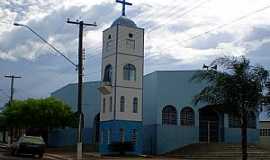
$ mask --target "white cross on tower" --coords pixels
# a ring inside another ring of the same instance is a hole
[[[122,16],[123,16],[127,15],[125,13],[125,7],[126,5],[130,5],[131,7],[132,3],[126,2],[126,0],[121,0],[123,1],[119,0],[116,0],[117,3],[121,3],[122,5]]]

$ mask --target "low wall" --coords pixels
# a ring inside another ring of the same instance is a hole
[[[157,154],[156,151],[156,145],[157,147],[156,143],[157,137],[156,139],[157,131],[157,125],[147,125],[143,127],[143,152],[144,154],[148,154],[152,155]]]
[[[65,128],[67,129],[55,129],[49,132],[48,139],[48,146],[51,147],[59,147],[75,145],[77,142],[77,129],[69,128]],[[92,136],[92,128],[84,128],[83,131],[83,144],[92,144],[93,141]]]
[[[189,144],[198,143],[199,141],[199,128],[197,127],[183,127],[167,125],[158,125],[157,128],[157,150],[157,154],[162,154],[171,151]]]
[[[226,140],[223,142],[228,143],[241,143],[241,129],[239,128],[225,128],[224,132],[225,132],[224,134],[225,138],[224,140]],[[247,135],[248,143],[257,144],[259,143],[259,130],[257,129],[247,129]]]

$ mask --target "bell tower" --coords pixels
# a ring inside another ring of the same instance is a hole
[[[117,145],[121,145],[132,146],[128,152],[135,154],[142,154],[142,104],[143,98],[142,94],[143,90],[143,75],[144,53],[144,29],[140,28],[131,20],[125,17],[124,8],[123,10],[122,16],[115,20],[111,26],[103,32],[102,64],[102,83],[99,89],[101,93],[100,131],[100,153],[104,155],[114,153],[114,147]],[[128,5],[132,5],[124,0],[122,1],[117,0],[118,3],[123,3],[123,6]]]

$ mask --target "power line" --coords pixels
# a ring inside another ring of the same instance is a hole
[[[205,1],[200,2],[202,3],[198,3],[198,5],[195,5],[189,9],[188,9],[182,13],[182,12],[179,13],[182,14],[178,18],[182,17],[189,13],[195,9],[199,8],[200,7],[207,2],[211,0],[207,0]],[[96,47],[92,49],[94,53],[98,53],[93,55],[90,57],[94,56],[99,55],[101,51],[100,50],[102,49],[102,45],[98,46],[100,47]],[[148,28],[148,33],[149,33],[155,30],[160,28],[160,25],[157,26],[149,29]],[[178,8],[177,4],[172,10],[171,8],[171,12],[176,9]],[[172,13],[167,17],[171,17],[171,15],[179,15],[177,14]],[[121,37],[122,36],[118,37],[121,38]],[[163,12],[166,13],[168,12]],[[163,25],[165,24],[164,22]],[[137,17],[136,15],[135,17]]]
[[[59,25],[59,27],[54,31],[52,35],[54,35],[59,32],[60,29],[65,30],[66,25],[61,26],[63,25]],[[35,51],[35,54],[42,50],[45,45],[45,43],[42,43],[40,47]],[[61,17],[62,18],[64,19],[64,17],[62,14]]]
[[[177,5],[170,11],[172,12],[170,14],[166,14],[167,17],[171,17],[169,18],[166,20],[169,21],[172,16],[178,15],[176,16],[178,16],[177,19],[181,18],[189,13],[194,10],[200,7],[206,3],[210,1],[211,0],[204,0],[206,1],[201,1],[203,2],[199,3],[188,9],[183,12],[181,12],[178,14],[176,14],[173,12],[172,11],[173,10],[178,8]],[[156,30],[161,28],[161,26],[164,27],[163,25],[167,24],[163,22],[163,23],[160,24],[162,25],[158,25],[151,27],[149,27],[148,30],[147,34],[148,34]],[[100,49],[102,49],[102,45],[93,49],[95,52],[99,52]],[[120,39],[124,36],[121,37],[120,35],[119,39]],[[163,12],[166,13],[168,12]],[[146,24],[145,22],[144,24]],[[135,36],[136,38],[136,35]]]
[[[180,42],[180,45],[184,47],[183,43],[187,41],[189,41],[200,37],[208,34],[212,32],[225,27],[237,22],[242,20],[248,17],[253,15],[254,14],[258,13],[270,8],[270,4],[269,6],[264,7],[260,9],[254,11],[240,17],[233,20],[229,23],[226,23],[213,28],[207,31],[197,35],[185,40],[179,41],[181,40],[177,40],[175,41]],[[173,44],[165,48],[162,49],[167,49],[171,47],[172,45],[176,45],[174,44]],[[156,65],[160,65],[159,63]]]
[[[195,9],[199,7],[208,1],[210,0],[205,0],[207,1],[202,1],[204,2],[197,4],[199,5],[196,5],[190,9],[187,10],[187,11],[180,15],[180,17],[185,15]],[[160,26],[157,26],[155,27],[151,29],[151,28],[150,26],[150,31],[147,33],[151,32],[156,29],[160,28]],[[178,8],[178,4],[177,6],[176,4],[174,8],[170,10],[171,12],[176,9]],[[98,53],[99,51],[98,50],[102,48],[100,47],[95,48],[95,49]],[[62,56],[64,56],[64,58],[65,58],[69,61],[67,57],[63,54]],[[170,15],[174,15],[174,16],[178,14],[171,13]],[[41,46],[38,50],[38,51],[41,50],[42,47]],[[162,16],[164,14],[162,14],[159,12]],[[172,16],[167,16],[170,17]],[[135,17],[137,17],[136,15]]]
[[[184,46],[183,44],[184,42],[192,40],[208,34],[219,29],[221,29],[230,25],[232,25],[232,24],[242,20],[251,16],[255,14],[263,11],[270,8],[270,5],[267,6],[262,8],[254,11],[242,16],[235,19],[228,23],[225,23],[221,25],[219,25],[209,30],[199,34],[191,37],[187,39],[181,41],[177,40],[175,41],[182,43],[179,45]],[[168,46],[167,48],[169,48]]]
[[[146,20],[145,20],[145,16],[143,20],[145,21],[149,20],[149,18],[150,20],[152,15],[156,15],[154,16],[159,18],[162,17],[166,17],[166,20],[171,19],[169,18],[174,17],[180,15],[186,11],[180,12],[179,13],[179,9],[182,9],[184,6],[179,7],[178,4],[174,4],[174,7],[168,7],[169,9],[169,13],[166,8],[165,10],[162,6],[162,11],[160,11],[157,13],[153,12],[153,14],[150,14],[150,16],[147,16]],[[147,23],[147,22],[145,23],[144,23],[139,24],[143,26],[149,23]],[[144,27],[146,28],[149,26]],[[189,3],[188,6],[190,5]],[[185,9],[188,10],[190,9]],[[195,4],[194,6],[196,6]],[[193,8],[192,6],[191,8]],[[151,28],[150,26],[149,28]]]
[[[182,15],[179,16],[181,17],[187,14],[193,10],[196,9],[208,1],[209,1],[211,0],[207,0],[205,1],[204,1],[198,5],[197,5],[193,7],[190,8],[192,9],[188,9],[188,11],[181,13],[183,12],[178,13]],[[166,17],[170,17],[171,18],[173,14],[174,16],[179,14],[175,14],[175,12],[172,13],[173,10],[174,12],[174,10],[179,8],[180,7],[176,5],[172,8],[174,9],[170,9],[170,14],[166,14]],[[166,11],[161,12],[163,11],[159,12],[160,15],[164,15],[164,13],[169,13]],[[155,28],[154,30],[151,26],[150,28],[149,26],[148,31],[155,30]],[[96,50],[102,48],[102,44],[101,46],[94,48]],[[148,23],[142,23],[144,24],[139,24],[142,26]],[[153,27],[158,28],[161,26],[159,25],[155,27],[155,26]],[[131,17],[134,18],[138,16],[133,16],[135,17]],[[179,11],[177,10],[176,10],[177,12]],[[149,19],[151,18],[146,18]],[[150,15],[149,17],[151,17]]]
[[[70,59],[66,56],[60,51],[51,44],[36,32],[31,28],[28,26],[23,24],[15,23],[13,24],[16,26],[21,26],[25,27],[31,31],[33,33],[40,39],[53,49],[55,51],[63,57],[69,62],[77,68],[77,65]]]
[[[196,5],[195,5],[189,9],[188,9],[182,13],[180,13],[179,17],[178,14],[170,13],[172,14],[166,14],[166,17],[170,17],[170,18],[176,16],[177,16],[177,20],[179,20],[179,18],[181,18],[188,14],[192,11],[200,7],[206,3],[210,1],[211,0],[207,0],[203,1],[200,3]],[[161,23],[161,25],[155,27],[151,28],[151,30],[146,33],[148,34],[154,31],[163,27],[165,26],[159,27],[162,25],[165,25],[167,21],[168,22],[171,20],[168,18],[166,20]]]

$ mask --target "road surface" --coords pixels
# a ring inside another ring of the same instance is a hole
[[[4,149],[0,149],[0,160],[38,160],[34,158],[30,155],[13,156],[11,156],[11,155],[8,151]],[[46,153],[42,159],[43,160],[58,160],[58,159],[48,156],[47,157]]]

